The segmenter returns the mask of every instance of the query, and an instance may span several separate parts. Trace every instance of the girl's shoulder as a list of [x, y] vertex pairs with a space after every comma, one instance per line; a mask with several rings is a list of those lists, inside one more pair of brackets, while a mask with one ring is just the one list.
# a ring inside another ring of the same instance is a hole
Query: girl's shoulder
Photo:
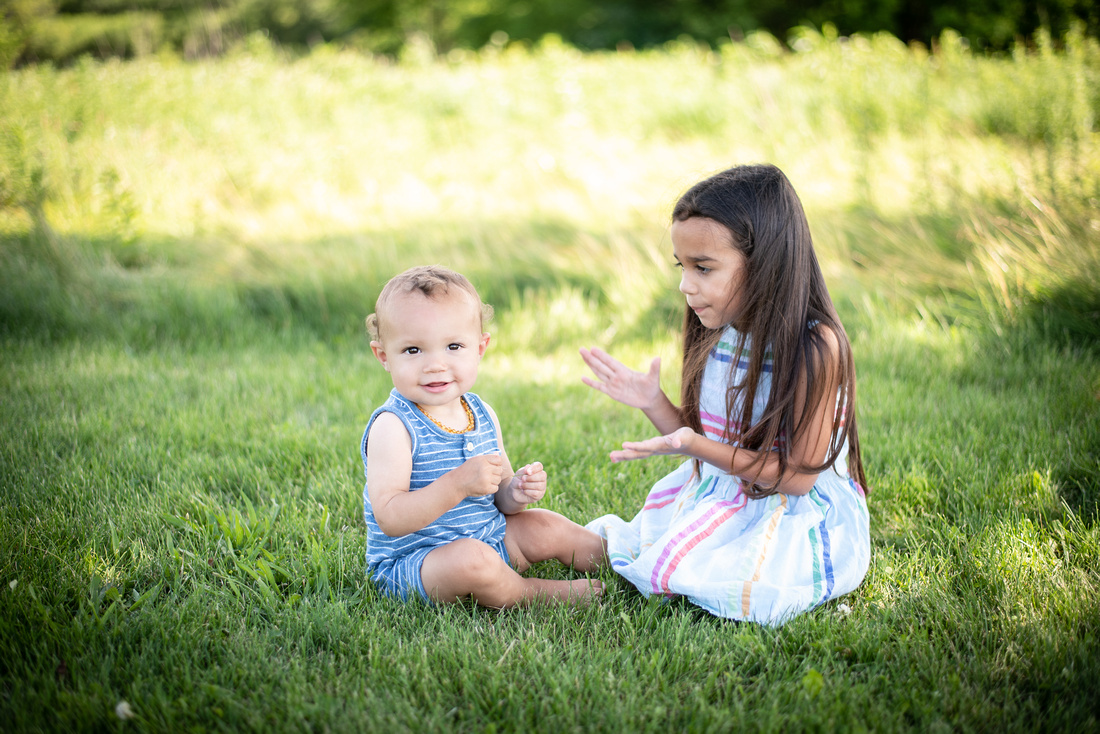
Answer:
[[848, 369], [845, 365], [850, 362], [850, 353], [844, 333], [828, 323], [818, 322], [808, 329], [810, 336], [807, 358], [809, 362], [800, 367], [799, 383], [803, 383], [808, 378], [818, 381], [824, 381], [827, 386], [832, 386], [829, 391], [841, 387]]
[[832, 326], [823, 322], [817, 322], [809, 325], [809, 330], [814, 336], [820, 347], [818, 353], [823, 362], [832, 368], [840, 361], [843, 347], [841, 334]]

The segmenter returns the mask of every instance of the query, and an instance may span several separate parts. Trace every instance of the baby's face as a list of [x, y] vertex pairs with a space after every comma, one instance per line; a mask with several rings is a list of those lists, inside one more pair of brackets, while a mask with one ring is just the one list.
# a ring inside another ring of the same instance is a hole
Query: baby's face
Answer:
[[437, 299], [431, 299], [418, 292], [400, 295], [392, 301], [384, 314], [379, 314], [379, 340], [371, 343], [372, 351], [390, 374], [394, 386], [403, 396], [423, 406], [440, 406], [449, 404], [471, 389], [476, 380], [479, 364], [489, 341], [489, 335], [481, 332], [481, 308], [469, 294], [459, 291], [447, 294]]

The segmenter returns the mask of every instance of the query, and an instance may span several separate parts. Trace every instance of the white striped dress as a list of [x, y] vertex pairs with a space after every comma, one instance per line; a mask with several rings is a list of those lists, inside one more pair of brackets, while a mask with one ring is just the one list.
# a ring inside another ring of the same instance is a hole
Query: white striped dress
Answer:
[[[606, 538], [612, 568], [646, 595], [682, 596], [717, 616], [779, 625], [798, 614], [857, 588], [867, 571], [870, 554], [869, 525], [864, 492], [847, 474], [847, 446], [833, 466], [820, 474], [812, 490], [805, 496], [777, 494], [761, 499], [748, 499], [739, 479], [710, 464], [702, 463], [700, 476], [693, 474], [693, 461], [687, 460], [653, 487], [638, 514], [629, 523], [612, 514], [598, 518], [586, 526]], [[751, 345], [749, 341], [731, 373], [738, 333], [729, 326], [707, 361], [701, 390], [700, 411], [705, 434], [714, 440], [724, 440], [726, 385], [744, 379]], [[752, 416], [760, 416], [771, 387], [771, 361], [766, 360]], [[737, 435], [737, 425], [729, 433]]]

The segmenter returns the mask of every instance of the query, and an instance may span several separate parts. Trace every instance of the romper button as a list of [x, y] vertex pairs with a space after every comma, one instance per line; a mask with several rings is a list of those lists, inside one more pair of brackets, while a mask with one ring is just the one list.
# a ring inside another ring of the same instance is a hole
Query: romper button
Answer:
[[467, 442], [465, 446], [465, 450], [469, 452], [473, 450], [474, 446], [472, 442]]

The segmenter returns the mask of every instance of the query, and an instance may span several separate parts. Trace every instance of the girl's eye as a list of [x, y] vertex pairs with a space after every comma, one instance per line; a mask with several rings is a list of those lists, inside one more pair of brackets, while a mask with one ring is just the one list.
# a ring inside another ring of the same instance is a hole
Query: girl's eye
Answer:
[[701, 266], [697, 266], [697, 271], [703, 274], [709, 273], [712, 269], [707, 267]]
[[679, 268], [681, 270], [685, 269], [684, 268], [683, 264], [679, 262], [675, 262], [674, 265], [675, 268]]

